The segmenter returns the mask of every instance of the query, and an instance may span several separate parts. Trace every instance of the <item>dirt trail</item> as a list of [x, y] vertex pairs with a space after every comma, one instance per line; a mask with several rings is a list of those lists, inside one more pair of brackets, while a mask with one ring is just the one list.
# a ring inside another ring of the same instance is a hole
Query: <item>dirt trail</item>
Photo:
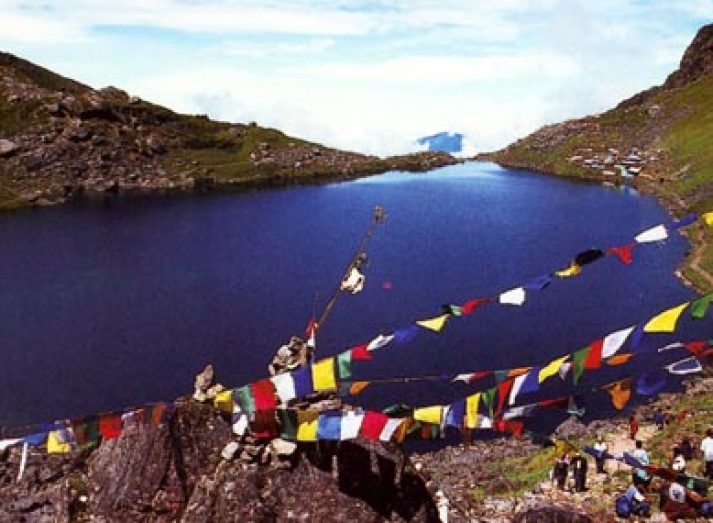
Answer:
[[[625, 452], [631, 453], [635, 448], [635, 441], [630, 438], [628, 426], [605, 435], [605, 441], [608, 446], [608, 451], [615, 456], [620, 456]], [[646, 448], [646, 443], [656, 432], [656, 426], [652, 424], [642, 424], [637, 432], [636, 439], [641, 440], [644, 444], [644, 448]], [[607, 467], [609, 471], [625, 470], [630, 471], [630, 467], [618, 461], [612, 460], [607, 460]]]

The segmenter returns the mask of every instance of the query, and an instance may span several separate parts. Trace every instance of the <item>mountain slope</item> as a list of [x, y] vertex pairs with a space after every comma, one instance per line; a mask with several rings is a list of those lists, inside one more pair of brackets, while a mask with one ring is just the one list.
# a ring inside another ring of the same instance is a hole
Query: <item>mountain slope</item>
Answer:
[[[702, 27], [683, 55], [679, 69], [671, 74], [663, 85], [637, 94], [605, 113], [546, 126], [500, 151], [484, 155], [508, 167], [523, 168], [570, 177], [620, 182], [625, 177], [643, 191], [659, 195], [675, 213], [713, 210], [713, 125], [713, 24]], [[690, 258], [684, 272], [691, 282], [701, 288], [713, 288], [713, 237], [694, 230], [696, 251]]]
[[423, 153], [382, 159], [372, 156], [337, 150], [286, 135], [278, 130], [263, 128], [254, 123], [238, 124], [212, 121], [201, 115], [182, 115], [139, 99], [113, 87], [96, 90], [9, 54], [0, 52], [0, 207], [58, 203], [76, 194], [124, 191], [190, 190], [194, 189], [264, 187], [348, 179], [393, 169], [424, 170], [456, 162], [449, 154]]

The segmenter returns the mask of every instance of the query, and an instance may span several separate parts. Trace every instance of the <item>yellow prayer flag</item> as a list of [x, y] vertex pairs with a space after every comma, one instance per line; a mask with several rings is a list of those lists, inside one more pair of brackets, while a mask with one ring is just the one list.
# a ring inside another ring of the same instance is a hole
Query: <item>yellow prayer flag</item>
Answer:
[[689, 304], [689, 301], [667, 310], [650, 319], [644, 327], [644, 332], [673, 332], [675, 329], [677, 321], [683, 311]]
[[444, 406], [433, 406], [415, 409], [413, 416], [415, 420], [433, 424], [441, 424], [444, 408]]
[[436, 332], [440, 332], [449, 318], [451, 314], [443, 314], [443, 315], [433, 318], [425, 320], [416, 321], [416, 324], [422, 327]]
[[713, 226], [713, 210], [712, 212], [708, 212], [703, 214], [702, 217], [706, 224], [710, 226]]
[[541, 383], [550, 377], [558, 373], [559, 370], [563, 363], [568, 359], [570, 355], [568, 354], [552, 361], [547, 365], [540, 370], [538, 376], [538, 382]]
[[214, 399], [214, 407], [224, 412], [231, 413], [233, 412], [233, 407], [232, 390], [226, 390], [217, 394]]
[[471, 395], [466, 398], [466, 428], [472, 429], [477, 427], [478, 423], [478, 411], [479, 407], [480, 399], [482, 393], [476, 393]]
[[58, 431], [49, 432], [47, 439], [47, 453], [69, 453], [71, 449], [70, 444], [62, 441], [59, 435]]
[[570, 266], [564, 269], [555, 272], [555, 275], [561, 278], [573, 277], [579, 275], [582, 271], [582, 267], [573, 261]]
[[313, 420], [301, 422], [298, 427], [297, 436], [297, 441], [302, 441], [309, 442], [318, 440], [317, 439], [318, 423], [318, 419], [316, 416]]
[[334, 366], [334, 358], [330, 357], [317, 362], [312, 365], [312, 372], [313, 384], [315, 391], [327, 391], [336, 390], [337, 386], [335, 377]]

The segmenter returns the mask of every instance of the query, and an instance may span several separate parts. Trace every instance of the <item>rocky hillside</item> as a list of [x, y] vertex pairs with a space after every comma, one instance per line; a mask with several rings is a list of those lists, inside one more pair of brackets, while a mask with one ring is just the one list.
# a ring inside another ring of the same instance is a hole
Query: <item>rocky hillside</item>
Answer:
[[9, 54], [0, 52], [0, 208], [26, 205], [59, 203], [74, 195], [123, 191], [155, 191], [265, 187], [348, 179], [393, 169], [418, 171], [455, 163], [455, 159], [443, 153], [422, 153], [385, 159], [333, 149], [288, 136], [277, 130], [260, 127], [254, 123], [238, 124], [211, 121], [205, 116], [182, 115], [132, 96], [117, 88], [93, 89]]
[[[485, 156], [507, 166], [578, 178], [633, 183], [644, 191], [659, 195], [675, 213], [712, 210], [713, 206], [713, 126], [713, 24], [702, 27], [685, 52], [678, 69], [669, 76], [664, 84], [635, 95], [606, 112], [547, 126], [499, 151]], [[713, 238], [701, 236], [693, 239], [698, 248], [685, 271], [686, 276], [700, 288], [713, 288]]]

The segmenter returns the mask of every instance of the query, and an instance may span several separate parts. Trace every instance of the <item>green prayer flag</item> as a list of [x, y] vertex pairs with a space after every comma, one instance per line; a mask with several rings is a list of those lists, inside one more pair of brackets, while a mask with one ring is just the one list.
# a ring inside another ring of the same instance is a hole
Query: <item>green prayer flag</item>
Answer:
[[482, 399], [488, 410], [489, 415], [492, 419], [493, 416], [494, 408], [493, 402], [494, 404], [494, 398], [498, 388], [493, 388], [486, 391], [482, 393]]
[[691, 304], [691, 316], [695, 319], [700, 319], [704, 318], [707, 311], [709, 307], [711, 299], [711, 294], [707, 294], [695, 301]]
[[346, 351], [337, 355], [337, 370], [339, 379], [349, 379], [352, 375], [352, 360], [351, 351]]
[[283, 409], [276, 410], [279, 418], [280, 430], [280, 437], [287, 440], [296, 440], [298, 428], [298, 419], [297, 412], [293, 410]]
[[237, 397], [237, 401], [241, 408], [243, 412], [248, 413], [255, 412], [255, 403], [253, 395], [249, 385], [245, 385], [241, 387], [233, 390], [233, 395], [234, 401]]
[[573, 371], [573, 381], [574, 385], [577, 385], [581, 379], [584, 369], [584, 362], [587, 358], [589, 354], [590, 350], [590, 345], [574, 353], [572, 358], [573, 364], [572, 373]]
[[448, 306], [450, 314], [454, 315], [455, 316], [463, 316], [462, 307], [455, 305], [450, 305]]

